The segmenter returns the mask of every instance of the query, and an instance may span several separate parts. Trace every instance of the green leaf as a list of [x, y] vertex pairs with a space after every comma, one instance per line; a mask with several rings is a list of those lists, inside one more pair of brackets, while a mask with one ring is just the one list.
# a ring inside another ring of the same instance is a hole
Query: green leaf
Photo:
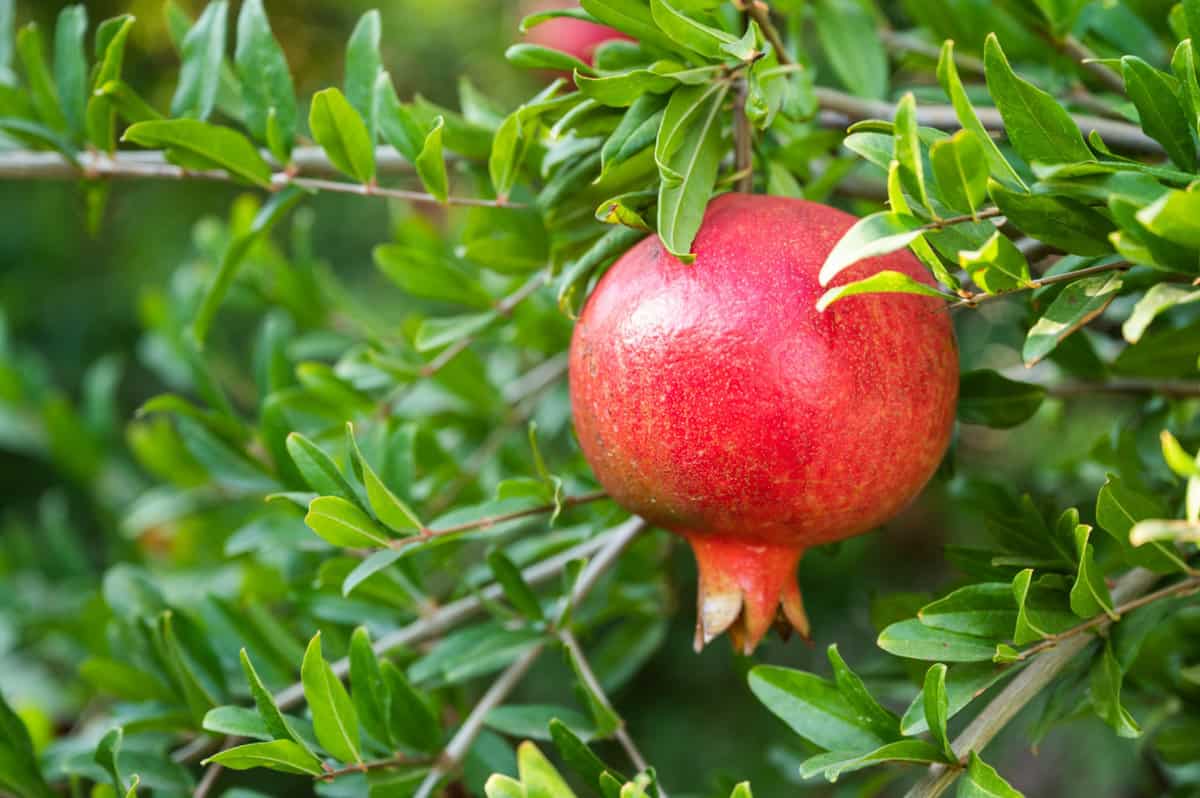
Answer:
[[519, 569], [500, 549], [491, 551], [487, 558], [488, 565], [507, 598], [514, 608], [527, 618], [537, 621], [545, 619], [536, 595], [525, 581]]
[[347, 548], [371, 548], [388, 546], [390, 539], [384, 530], [356, 505], [338, 496], [321, 496], [311, 502], [304, 522], [321, 537], [332, 545]]
[[16, 41], [17, 51], [21, 58], [29, 86], [29, 91], [39, 119], [47, 127], [56, 131], [66, 130], [67, 123], [61, 108], [57, 89], [46, 62], [42, 35], [36, 23], [29, 23], [20, 29]]
[[1103, 255], [1112, 253], [1108, 235], [1116, 229], [1113, 223], [1099, 212], [1077, 201], [1062, 197], [1014, 192], [994, 181], [989, 184], [989, 193], [1007, 220], [1027, 235], [1077, 255]]
[[427, 191], [440, 202], [446, 203], [448, 196], [448, 175], [443, 150], [443, 141], [444, 117], [439, 116], [434, 119], [433, 126], [425, 136], [419, 153], [413, 163], [418, 175]]
[[1077, 623], [1074, 615], [1066, 611], [1065, 598], [1056, 591], [1051, 591], [1033, 583], [1033, 568], [1026, 568], [1015, 576], [1012, 583], [1013, 594], [1018, 610], [1016, 625], [1012, 637], [1015, 644], [1019, 646], [1034, 642], [1067, 629]]
[[797, 733], [817, 746], [834, 751], [866, 751], [876, 749], [888, 742], [888, 738], [879, 735], [870, 722], [862, 717], [858, 709], [832, 684], [812, 674], [785, 668], [759, 665], [751, 669], [749, 679], [750, 689], [764, 706], [779, 717]]
[[977, 250], [960, 250], [958, 254], [960, 264], [968, 273], [973, 281], [987, 293], [997, 293], [1027, 286], [1030, 280], [1030, 274], [1028, 264], [1024, 255], [1008, 237], [997, 231]]
[[1167, 509], [1153, 496], [1142, 493], [1115, 475], [1110, 474], [1098, 494], [1096, 508], [1097, 523], [1119, 543], [1126, 556], [1132, 563], [1163, 573], [1188, 570], [1187, 566], [1172, 548], [1161, 542], [1155, 542], [1130, 548], [1131, 533], [1139, 521], [1164, 517]]
[[383, 524], [396, 531], [422, 529], [422, 524], [417, 514], [388, 488], [360, 451], [354, 435], [352, 426], [348, 421], [347, 426], [348, 445], [355, 470], [364, 484], [371, 509]]
[[637, 98], [622, 117], [620, 122], [612, 133], [606, 140], [601, 150], [601, 173], [604, 174], [607, 170], [653, 143], [661, 123], [665, 102], [660, 95], [646, 93]]
[[1005, 429], [1017, 426], [1032, 417], [1045, 399], [1046, 389], [1040, 385], [1010, 380], [990, 368], [965, 372], [960, 375], [957, 415], [960, 422]]
[[1093, 709], [1098, 716], [1112, 727], [1121, 738], [1138, 738], [1141, 734], [1141, 728], [1121, 703], [1121, 689], [1124, 676], [1121, 666], [1113, 652], [1111, 641], [1106, 641], [1104, 649], [1098, 660], [1092, 669], [1089, 681], [1089, 695]]
[[402, 672], [391, 663], [384, 660], [381, 667], [390, 702], [389, 728], [394, 739], [419, 751], [432, 752], [440, 748], [442, 740], [442, 730], [436, 714], [427, 701], [411, 684]]
[[603, 105], [616, 108], [629, 107], [641, 98], [650, 95], [660, 95], [671, 91], [681, 84], [677, 75], [680, 65], [669, 62], [659, 62], [647, 68], [631, 70], [619, 73], [592, 77], [579, 73], [575, 73], [575, 82], [581, 92], [589, 98]]
[[1182, 169], [1193, 171], [1197, 168], [1196, 144], [1193, 127], [1178, 98], [1178, 82], [1171, 76], [1161, 72], [1136, 56], [1128, 55], [1121, 58], [1121, 65], [1127, 94], [1136, 106], [1144, 131], [1161, 144], [1173, 162]]
[[1072, 117], [1052, 96], [1019, 77], [1013, 72], [995, 34], [991, 32], [986, 39], [984, 57], [988, 88], [1004, 122], [1007, 137], [1017, 152], [1027, 163], [1053, 164], [1092, 161], [1093, 157]]
[[311, 711], [315, 734], [320, 745], [337, 759], [344, 762], [361, 762], [358, 717], [353, 703], [345, 688], [322, 656], [320, 632], [312, 638], [306, 650], [301, 667], [301, 677], [305, 698]]
[[1128, 318], [1122, 326], [1122, 333], [1126, 341], [1132, 344], [1137, 343], [1155, 318], [1160, 314], [1173, 307], [1194, 302], [1200, 300], [1200, 291], [1167, 283], [1159, 283], [1152, 286], [1138, 302]]
[[485, 786], [485, 795], [489, 798], [527, 798], [526, 791], [519, 781], [502, 774], [496, 773], [489, 776]]
[[722, 30], [706, 25], [693, 18], [666, 0], [650, 0], [649, 6], [652, 18], [657, 27], [679, 46], [712, 60], [721, 61], [729, 57], [724, 45], [736, 44], [738, 38]]
[[878, 32], [878, 23], [865, 5], [854, 0], [820, 0], [815, 5], [814, 11], [817, 33], [823, 51], [841, 82], [855, 95], [879, 100], [886, 98], [888, 87], [888, 64], [886, 52]]
[[235, 59], [238, 74], [242, 83], [245, 101], [247, 127], [257, 140], [268, 144], [275, 157], [282, 165], [289, 162], [295, 138], [298, 111], [294, 87], [288, 63], [281, 47], [275, 37], [263, 8], [263, 0], [244, 0], [238, 17]]
[[565, 266], [559, 279], [557, 300], [560, 308], [573, 316], [582, 288], [595, 270], [617, 257], [644, 238], [644, 232], [623, 226], [613, 228], [603, 235], [579, 257]]
[[1013, 598], [1011, 586], [1001, 581], [968, 585], [922, 607], [917, 614], [921, 624], [937, 629], [992, 638], [1006, 638], [1012, 633], [1017, 616], [1017, 608]]
[[623, 783], [626, 779], [605, 763], [562, 721], [556, 719], [549, 722], [549, 730], [551, 738], [565, 764], [583, 777], [584, 781], [589, 784], [598, 784], [606, 773]]
[[929, 668], [926, 674], [923, 689], [925, 718], [927, 726], [935, 742], [949, 762], [957, 759], [949, 738], [947, 728], [949, 705], [945, 685], [947, 668], [946, 664], [938, 663]]
[[110, 98], [118, 115], [130, 123], [135, 123], [164, 119], [163, 115], [144, 100], [124, 81], [114, 80], [107, 83], [95, 90], [94, 95]]
[[259, 714], [255, 710], [238, 706], [226, 705], [213, 708], [205, 715], [202, 725], [205, 731], [223, 735], [268, 741], [274, 738], [267, 729]]
[[171, 102], [171, 116], [184, 117], [202, 120], [207, 119], [215, 105], [224, 58], [228, 6], [226, 0], [212, 0], [184, 38], [180, 49], [182, 62], [179, 82]]
[[979, 210], [987, 196], [988, 165], [984, 148], [976, 134], [963, 128], [951, 136], [934, 142], [931, 146], [929, 156], [932, 169], [943, 199], [948, 206], [957, 211], [973, 214]]
[[379, 661], [372, 648], [370, 637], [365, 627], [359, 626], [352, 632], [349, 653], [351, 694], [360, 721], [364, 730], [378, 741], [390, 747], [392, 743], [390, 733], [390, 698]]
[[506, 705], [492, 710], [486, 716], [486, 723], [488, 727], [508, 736], [523, 739], [544, 740], [548, 741], [552, 739], [549, 730], [551, 724], [556, 721], [562, 723], [579, 735], [590, 737], [594, 735], [591, 721], [578, 711], [562, 706], [537, 704]]
[[921, 234], [923, 222], [916, 217], [892, 212], [876, 212], [860, 219], [843, 235], [826, 257], [819, 274], [820, 285], [826, 286], [840, 273], [861, 260], [896, 251], [906, 247]]
[[1188, 453], [1179, 442], [1177, 438], [1168, 430], [1164, 429], [1160, 433], [1160, 442], [1164, 460], [1171, 469], [1180, 477], [1187, 478], [1200, 475], [1200, 468], [1197, 464], [1196, 457]]
[[[692, 243], [699, 229], [716, 181], [722, 155], [722, 108], [728, 85], [721, 84], [713, 90], [702, 92], [690, 110], [679, 117], [680, 127], [670, 130], [663, 158], [660, 162], [663, 178], [659, 191], [657, 219], [659, 235], [667, 251], [687, 264], [695, 258], [690, 252]], [[668, 126], [677, 92], [668, 105], [659, 134], [660, 143]]]
[[317, 445], [299, 433], [293, 432], [287, 436], [286, 447], [294, 462], [310, 488], [320, 494], [337, 496], [352, 503], [357, 498], [355, 492], [331, 458]]
[[98, 743], [94, 753], [94, 761], [106, 771], [111, 779], [114, 791], [118, 794], [125, 792], [124, 780], [121, 775], [118, 762], [123, 740], [123, 728], [117, 727], [109, 730]]
[[441, 259], [422, 249], [403, 244], [381, 244], [372, 251], [376, 266], [402, 289], [412, 296], [484, 309], [491, 307], [493, 302], [491, 295], [482, 288], [477, 279], [450, 261]]
[[257, 768], [263, 768], [280, 772], [304, 775], [319, 776], [323, 771], [320, 760], [310, 752], [291, 740], [277, 740], [270, 742], [256, 742], [234, 747], [217, 753], [205, 760], [202, 764], [217, 764], [232, 770], [247, 770]]
[[243, 671], [247, 679], [257, 712], [267, 732], [275, 739], [290, 740], [307, 751], [307, 746], [279, 709], [272, 694], [265, 686], [253, 665], [244, 647], [238, 652]]
[[[345, 60], [344, 90], [346, 100], [358, 113], [365, 126], [368, 142], [372, 148], [376, 140], [377, 122], [375, 115], [376, 82], [382, 71], [382, 62], [380, 52], [381, 30], [381, 18], [378, 10], [372, 9], [361, 16], [350, 36], [347, 44]], [[360, 182], [368, 182], [361, 171], [354, 171]]]
[[256, 214], [248, 230], [236, 236], [229, 244], [222, 257], [217, 273], [205, 292], [192, 324], [191, 331], [196, 342], [202, 347], [206, 340], [209, 330], [221, 304], [247, 255], [258, 242], [268, 237], [274, 227], [305, 195], [304, 190], [294, 186], [290, 186], [271, 196], [268, 201]]
[[846, 297], [863, 294], [894, 293], [903, 293], [934, 297], [944, 300], [952, 301], [956, 297], [941, 292], [903, 273], [889, 270], [884, 270], [863, 279], [828, 289], [819, 299], [816, 305], [817, 311], [822, 312], [835, 302]]
[[[130, 14], [103, 21], [97, 29], [95, 37], [99, 65], [93, 70], [92, 86], [94, 90], [121, 77], [126, 42], [135, 20]], [[114, 128], [115, 112], [111, 99], [101, 96], [91, 96], [88, 101], [85, 117], [88, 140], [101, 151], [112, 152], [116, 145]]]
[[899, 728], [899, 720], [896, 715], [883, 707], [871, 694], [859, 676], [851, 670], [841, 656], [836, 644], [828, 646], [827, 655], [832, 667], [836, 686], [842, 695], [858, 711], [861, 718], [878, 734], [885, 739], [896, 737]]
[[882, 631], [877, 641], [880, 648], [894, 655], [913, 659], [938, 660], [945, 662], [974, 662], [991, 661], [994, 651], [994, 642], [986, 638], [930, 627], [915, 619], [910, 619], [891, 624]]
[[923, 740], [904, 740], [886, 744], [868, 753], [860, 754], [832, 751], [814, 756], [801, 763], [800, 774], [802, 778], [808, 778], [822, 773], [830, 782], [835, 782], [841, 775], [875, 765], [890, 762], [921, 763], [943, 762], [944, 758], [938, 748]]
[[[23, 798], [52, 798], [57, 795], [47, 784], [38, 765], [38, 758], [27, 726], [0, 693], [0, 787], [12, 791]], [[120, 734], [120, 729], [115, 729], [108, 734]]]
[[595, 76], [596, 72], [592, 67], [574, 56], [556, 49], [528, 43], [519, 43], [509, 46], [504, 54], [507, 61], [517, 67], [529, 69], [539, 69], [572, 73], [576, 72], [588, 76]]
[[0, 117], [0, 131], [25, 139], [31, 140], [36, 143], [57, 151], [69, 162], [74, 166], [79, 166], [78, 152], [74, 146], [66, 139], [53, 130], [41, 124], [24, 119], [8, 117]]
[[960, 781], [956, 794], [956, 798], [1023, 798], [1022, 794], [1013, 788], [989, 765], [988, 765], [972, 750], [969, 754], [969, 763], [966, 773]]
[[[952, 718], [986, 690], [1000, 680], [1015, 672], [1016, 668], [1001, 666], [993, 663], [975, 662], [954, 665], [948, 669], [945, 684], [948, 704], [947, 717]], [[900, 723], [901, 732], [906, 735], [914, 735], [929, 730], [925, 714], [924, 690], [922, 689], [914, 698], [905, 712]], [[1003, 585], [1006, 591], [1011, 593], [1008, 585]]]
[[1062, 340], [1102, 313], [1115, 298], [1124, 283], [1116, 273], [1083, 278], [1067, 285], [1029, 332], [1021, 354], [1027, 367], [1034, 365], [1055, 349]]
[[629, 35], [643, 44], [668, 52], [673, 52], [678, 49], [674, 41], [660, 30], [645, 0], [581, 0], [580, 4], [585, 11], [602, 24], [610, 26]]
[[370, 183], [375, 177], [374, 146], [367, 126], [363, 118], [338, 89], [328, 88], [314, 95], [310, 111], [309, 125], [315, 140], [324, 150], [333, 165], [340, 171], [361, 183]]
[[990, 175], [1007, 186], [1021, 190], [1026, 190], [1025, 184], [1019, 175], [1003, 156], [998, 147], [980, 121], [969, 99], [957, 72], [953, 51], [953, 41], [948, 40], [943, 45], [938, 59], [937, 76], [942, 88], [950, 99], [956, 115], [963, 129], [973, 134], [976, 142], [981, 145]]
[[1089, 541], [1092, 526], [1084, 524], [1075, 524], [1072, 535], [1078, 560], [1078, 566], [1074, 583], [1069, 595], [1071, 610], [1081, 618], [1089, 618], [1103, 612], [1113, 614], [1113, 602], [1102, 571], [1096, 564], [1094, 546]]
[[130, 126], [121, 139], [151, 148], [166, 148], [167, 159], [188, 169], [221, 169], [240, 179], [264, 187], [271, 186], [271, 169], [250, 140], [237, 131], [192, 119], [174, 119], [143, 122]]
[[414, 347], [421, 352], [431, 351], [479, 334], [499, 318], [498, 314], [494, 312], [481, 313], [428, 319], [421, 323], [414, 338]]
[[1165, 194], [1136, 213], [1137, 220], [1153, 233], [1168, 240], [1192, 249], [1200, 249], [1200, 192], [1172, 190]]
[[89, 85], [87, 59], [84, 41], [88, 23], [86, 8], [81, 4], [64, 7], [58, 16], [55, 31], [53, 70], [54, 80], [67, 129], [75, 142], [83, 142], [85, 134], [85, 119]]
[[931, 209], [922, 160], [921, 144], [918, 133], [916, 103], [913, 93], [907, 92], [897, 105], [893, 127], [893, 156], [898, 165], [898, 174], [902, 188], [928, 212]]
[[533, 743], [526, 741], [519, 745], [517, 751], [518, 766], [521, 782], [524, 787], [527, 798], [575, 798], [575, 794], [568, 786], [556, 769]]

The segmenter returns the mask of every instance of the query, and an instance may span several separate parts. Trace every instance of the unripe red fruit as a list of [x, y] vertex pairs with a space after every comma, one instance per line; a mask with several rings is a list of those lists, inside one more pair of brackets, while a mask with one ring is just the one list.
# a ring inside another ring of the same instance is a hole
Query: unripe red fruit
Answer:
[[[633, 41], [632, 37], [610, 27], [578, 19], [560, 17], [547, 20], [530, 29], [526, 35], [527, 42], [564, 52], [592, 66], [595, 51], [600, 45], [613, 40], [624, 40]], [[557, 0], [545, 0], [521, 4], [525, 14], [564, 8], [571, 5]]]
[[[860, 534], [886, 521], [913, 499], [938, 466], [952, 432], [958, 383], [957, 354], [948, 312], [937, 299], [908, 294], [870, 294], [845, 298], [818, 313], [818, 273], [826, 256], [856, 218], [821, 204], [776, 197], [727, 194], [711, 201], [694, 244], [695, 262], [687, 266], [665, 252], [657, 237], [648, 237], [621, 257], [601, 279], [579, 316], [570, 351], [570, 389], [577, 434], [586, 457], [603, 487], [623, 507], [689, 540], [700, 568], [696, 649], [728, 628], [737, 649], [750, 653], [775, 620], [807, 636], [809, 630], [794, 571], [806, 548]], [[834, 284], [856, 280], [887, 268], [928, 283], [926, 272], [907, 250], [854, 264]]]

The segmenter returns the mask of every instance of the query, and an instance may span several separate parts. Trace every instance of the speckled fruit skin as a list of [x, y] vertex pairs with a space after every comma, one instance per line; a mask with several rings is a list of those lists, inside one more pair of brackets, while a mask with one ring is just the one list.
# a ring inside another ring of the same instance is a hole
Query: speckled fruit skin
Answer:
[[[808, 629], [794, 572], [804, 549], [866, 532], [893, 516], [916, 496], [938, 465], [951, 436], [958, 386], [957, 350], [948, 313], [939, 300], [905, 293], [851, 296], [818, 313], [818, 272], [827, 254], [856, 218], [839, 210], [803, 200], [729, 193], [711, 201], [693, 247], [695, 262], [687, 266], [665, 252], [656, 236], [648, 237], [620, 258], [596, 285], [576, 325], [570, 352], [570, 391], [578, 440], [600, 483], [621, 506], [690, 540], [701, 572], [696, 648], [728, 628], [736, 647], [749, 653], [776, 620], [807, 635]], [[918, 261], [907, 250], [857, 263], [834, 280], [836, 286], [889, 268], [930, 283]]]
[[[597, 47], [606, 42], [614, 40], [634, 40], [627, 35], [610, 27], [582, 20], [567, 18], [553, 18], [530, 29], [524, 38], [528, 43], [553, 48], [569, 54], [590, 65]], [[572, 4], [551, 0], [522, 3], [522, 10], [526, 14], [568, 7]]]

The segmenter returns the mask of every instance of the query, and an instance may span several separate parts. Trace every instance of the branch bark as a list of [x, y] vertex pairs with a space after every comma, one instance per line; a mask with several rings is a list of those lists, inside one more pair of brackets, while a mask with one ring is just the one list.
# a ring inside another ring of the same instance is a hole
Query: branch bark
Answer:
[[[1052, 682], [1061, 670], [1085, 648], [1092, 639], [1089, 635], [1077, 634], [1038, 656], [1009, 682], [1007, 686], [991, 700], [954, 741], [952, 746], [956, 756], [963, 759], [972, 751], [979, 752], [1043, 689]], [[906, 798], [936, 798], [951, 786], [964, 770], [960, 767], [936, 764], [906, 793]], [[1159, 575], [1139, 567], [1131, 571], [1119, 580], [1112, 590], [1113, 603], [1122, 604], [1142, 596], [1153, 586]], [[1092, 627], [1099, 633], [1113, 623], [1106, 615]]]

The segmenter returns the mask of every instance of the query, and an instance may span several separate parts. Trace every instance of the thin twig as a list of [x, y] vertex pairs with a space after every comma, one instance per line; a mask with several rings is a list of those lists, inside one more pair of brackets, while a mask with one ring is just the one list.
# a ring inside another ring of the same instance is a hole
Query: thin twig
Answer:
[[1066, 282], [1094, 275], [1116, 271], [1123, 271], [1131, 268], [1132, 264], [1124, 261], [1119, 261], [1114, 263], [1097, 265], [1059, 274], [1040, 277], [1032, 279], [1020, 287], [991, 294], [975, 292], [967, 292], [962, 299], [947, 306], [952, 309], [963, 307], [975, 307], [982, 304], [1050, 285]]
[[[192, 798], [205, 798], [215, 785], [224, 768], [220, 763], [211, 763], [210, 764], [194, 790]], [[232, 747], [240, 742], [241, 738], [233, 737], [226, 737], [221, 744], [222, 750]]]
[[1002, 216], [1002, 211], [997, 207], [991, 207], [980, 210], [973, 214], [967, 214], [939, 219], [936, 219], [923, 225], [920, 230], [938, 230], [958, 224], [968, 222], [986, 220]]
[[[502, 703], [521, 680], [545, 647], [546, 641], [540, 641], [501, 674], [470, 712], [416, 792], [414, 798], [428, 798], [444, 776], [457, 768], [480, 732], [488, 713]], [[582, 600], [596, 584], [601, 576], [616, 560], [624, 549], [645, 527], [645, 522], [636, 516], [617, 528], [601, 550], [588, 562], [571, 592], [569, 600], [573, 605]]]
[[[82, 152], [77, 156], [79, 165], [74, 165], [57, 153], [35, 151], [15, 150], [0, 153], [0, 180], [33, 179], [120, 179], [175, 180], [193, 179], [223, 182], [240, 182], [226, 171], [213, 169], [186, 169], [167, 161], [163, 153], [154, 151], [120, 152], [110, 155], [94, 152]], [[494, 200], [464, 197], [449, 197], [444, 203], [428, 193], [311, 177], [300, 176], [296, 173], [306, 171], [321, 174], [336, 173], [319, 148], [301, 148], [296, 151], [297, 157], [291, 169], [276, 171], [271, 178], [271, 189], [276, 190], [291, 185], [315, 190], [392, 198], [421, 203], [497, 207], [521, 207], [514, 203], [504, 204]], [[378, 148], [378, 171], [401, 172], [403, 161], [391, 148]]]
[[1081, 41], [1071, 34], [1060, 38], [1052, 36], [1048, 37], [1060, 51], [1071, 58], [1083, 69], [1094, 77], [1107, 88], [1119, 94], [1123, 94], [1125, 90], [1124, 81], [1122, 76], [1097, 59], [1097, 55]]
[[327, 771], [313, 778], [317, 781], [331, 782], [340, 776], [364, 773], [376, 770], [416, 765], [432, 764], [432, 760], [428, 758], [414, 758], [401, 753], [396, 753], [386, 758], [358, 763], [341, 768]]
[[[647, 771], [649, 767], [648, 763], [629, 734], [624, 720], [616, 711], [591, 667], [577, 639], [569, 629], [561, 629], [558, 633], [559, 639], [571, 654], [585, 683], [591, 692], [601, 703], [605, 709], [619, 720], [614, 735], [639, 773]], [[661, 784], [657, 785], [660, 798], [668, 798]]]
[[549, 513], [561, 508], [574, 507], [607, 498], [608, 494], [602, 490], [589, 493], [563, 497], [557, 504], [552, 503], [506, 513], [492, 515], [450, 526], [437, 529], [423, 528], [419, 534], [390, 541], [388, 547], [398, 549], [413, 543], [424, 541], [437, 537], [466, 531], [483, 529], [507, 522], [531, 516]]
[[[1090, 636], [1078, 634], [1037, 657], [1010, 681], [1008, 685], [989, 702], [955, 740], [952, 747], [956, 756], [961, 760], [973, 751], [979, 752], [1016, 716], [1021, 709], [1055, 679], [1058, 673], [1091, 642]], [[936, 798], [952, 785], [962, 772], [961, 766], [935, 764], [907, 793], [906, 798]], [[1124, 575], [1113, 588], [1112, 595], [1115, 602], [1123, 604], [1145, 593], [1158, 578], [1157, 574], [1145, 569], [1137, 568]], [[1112, 621], [1104, 614], [1093, 628], [1103, 631]]]

